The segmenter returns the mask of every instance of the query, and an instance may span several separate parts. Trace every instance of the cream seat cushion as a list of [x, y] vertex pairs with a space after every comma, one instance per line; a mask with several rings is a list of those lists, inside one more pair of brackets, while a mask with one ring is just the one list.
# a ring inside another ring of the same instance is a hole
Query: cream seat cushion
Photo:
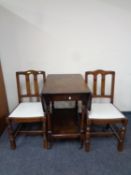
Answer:
[[41, 102], [23, 102], [19, 104], [16, 108], [9, 116], [9, 117], [20, 118], [24, 118], [28, 117], [26, 118], [32, 117], [30, 118], [35, 117], [44, 117], [44, 114]]
[[89, 118], [92, 119], [114, 119], [125, 118], [125, 117], [113, 104], [109, 103], [92, 103], [91, 111], [89, 113]]

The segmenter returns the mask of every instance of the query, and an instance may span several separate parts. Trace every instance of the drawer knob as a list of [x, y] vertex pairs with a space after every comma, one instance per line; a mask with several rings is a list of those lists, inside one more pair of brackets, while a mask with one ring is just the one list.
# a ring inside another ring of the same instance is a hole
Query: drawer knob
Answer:
[[71, 100], [71, 96], [69, 96], [68, 99]]

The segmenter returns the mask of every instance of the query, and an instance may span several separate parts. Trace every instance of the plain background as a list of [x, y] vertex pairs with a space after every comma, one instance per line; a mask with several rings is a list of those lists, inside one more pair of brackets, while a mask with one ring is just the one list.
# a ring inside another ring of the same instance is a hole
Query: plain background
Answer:
[[131, 111], [131, 40], [131, 0], [60, 0], [0, 0], [0, 58], [2, 65], [10, 111], [14, 108], [17, 103], [17, 95], [15, 75], [16, 71], [31, 69], [39, 69], [44, 70], [48, 73], [81, 73], [84, 77], [84, 73], [86, 70], [101, 69], [114, 70], [116, 73], [115, 96], [115, 105], [122, 111]]

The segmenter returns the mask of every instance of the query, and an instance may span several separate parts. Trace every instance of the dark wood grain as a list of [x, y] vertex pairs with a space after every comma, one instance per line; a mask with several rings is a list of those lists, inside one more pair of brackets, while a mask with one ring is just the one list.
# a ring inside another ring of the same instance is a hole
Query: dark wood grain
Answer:
[[9, 112], [8, 107], [6, 92], [5, 87], [3, 75], [1, 64], [0, 62], [0, 136], [4, 130], [6, 126], [6, 117], [7, 117]]
[[[43, 90], [42, 97], [43, 106], [46, 105], [46, 107], [45, 107], [48, 112], [47, 119], [48, 122], [47, 133], [48, 142], [52, 142], [53, 138], [78, 138], [83, 141], [84, 135], [84, 124], [85, 116], [87, 115], [86, 110], [90, 109], [91, 99], [91, 94], [89, 89], [83, 79], [82, 75], [78, 74], [48, 74], [47, 79]], [[55, 101], [76, 101], [76, 106], [72, 109], [61, 109], [56, 109], [55, 110], [54, 105], [52, 109], [52, 113], [51, 114], [50, 107], [52, 103], [52, 106]], [[79, 123], [77, 119], [78, 115], [77, 106], [77, 101], [82, 101], [83, 107], [82, 113], [81, 117], [79, 121]]]

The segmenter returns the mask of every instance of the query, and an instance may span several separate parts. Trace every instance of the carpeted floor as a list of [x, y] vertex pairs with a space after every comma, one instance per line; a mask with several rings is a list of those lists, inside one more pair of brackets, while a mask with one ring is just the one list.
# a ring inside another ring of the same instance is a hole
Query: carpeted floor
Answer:
[[129, 120], [127, 133], [126, 135], [125, 148], [123, 152], [119, 153], [116, 148], [116, 140], [113, 138], [93, 138], [91, 143], [91, 151], [88, 153], [83, 150], [85, 149], [79, 149], [80, 144], [76, 141], [56, 141], [54, 144], [52, 149], [48, 150], [43, 149], [42, 144], [42, 137], [37, 136], [35, 137], [29, 137], [31, 136], [26, 137], [22, 136], [17, 139], [17, 148], [15, 151], [10, 149], [9, 144], [7, 133], [6, 130], [0, 139], [0, 175], [130, 175], [131, 173], [131, 115], [128, 115]]

